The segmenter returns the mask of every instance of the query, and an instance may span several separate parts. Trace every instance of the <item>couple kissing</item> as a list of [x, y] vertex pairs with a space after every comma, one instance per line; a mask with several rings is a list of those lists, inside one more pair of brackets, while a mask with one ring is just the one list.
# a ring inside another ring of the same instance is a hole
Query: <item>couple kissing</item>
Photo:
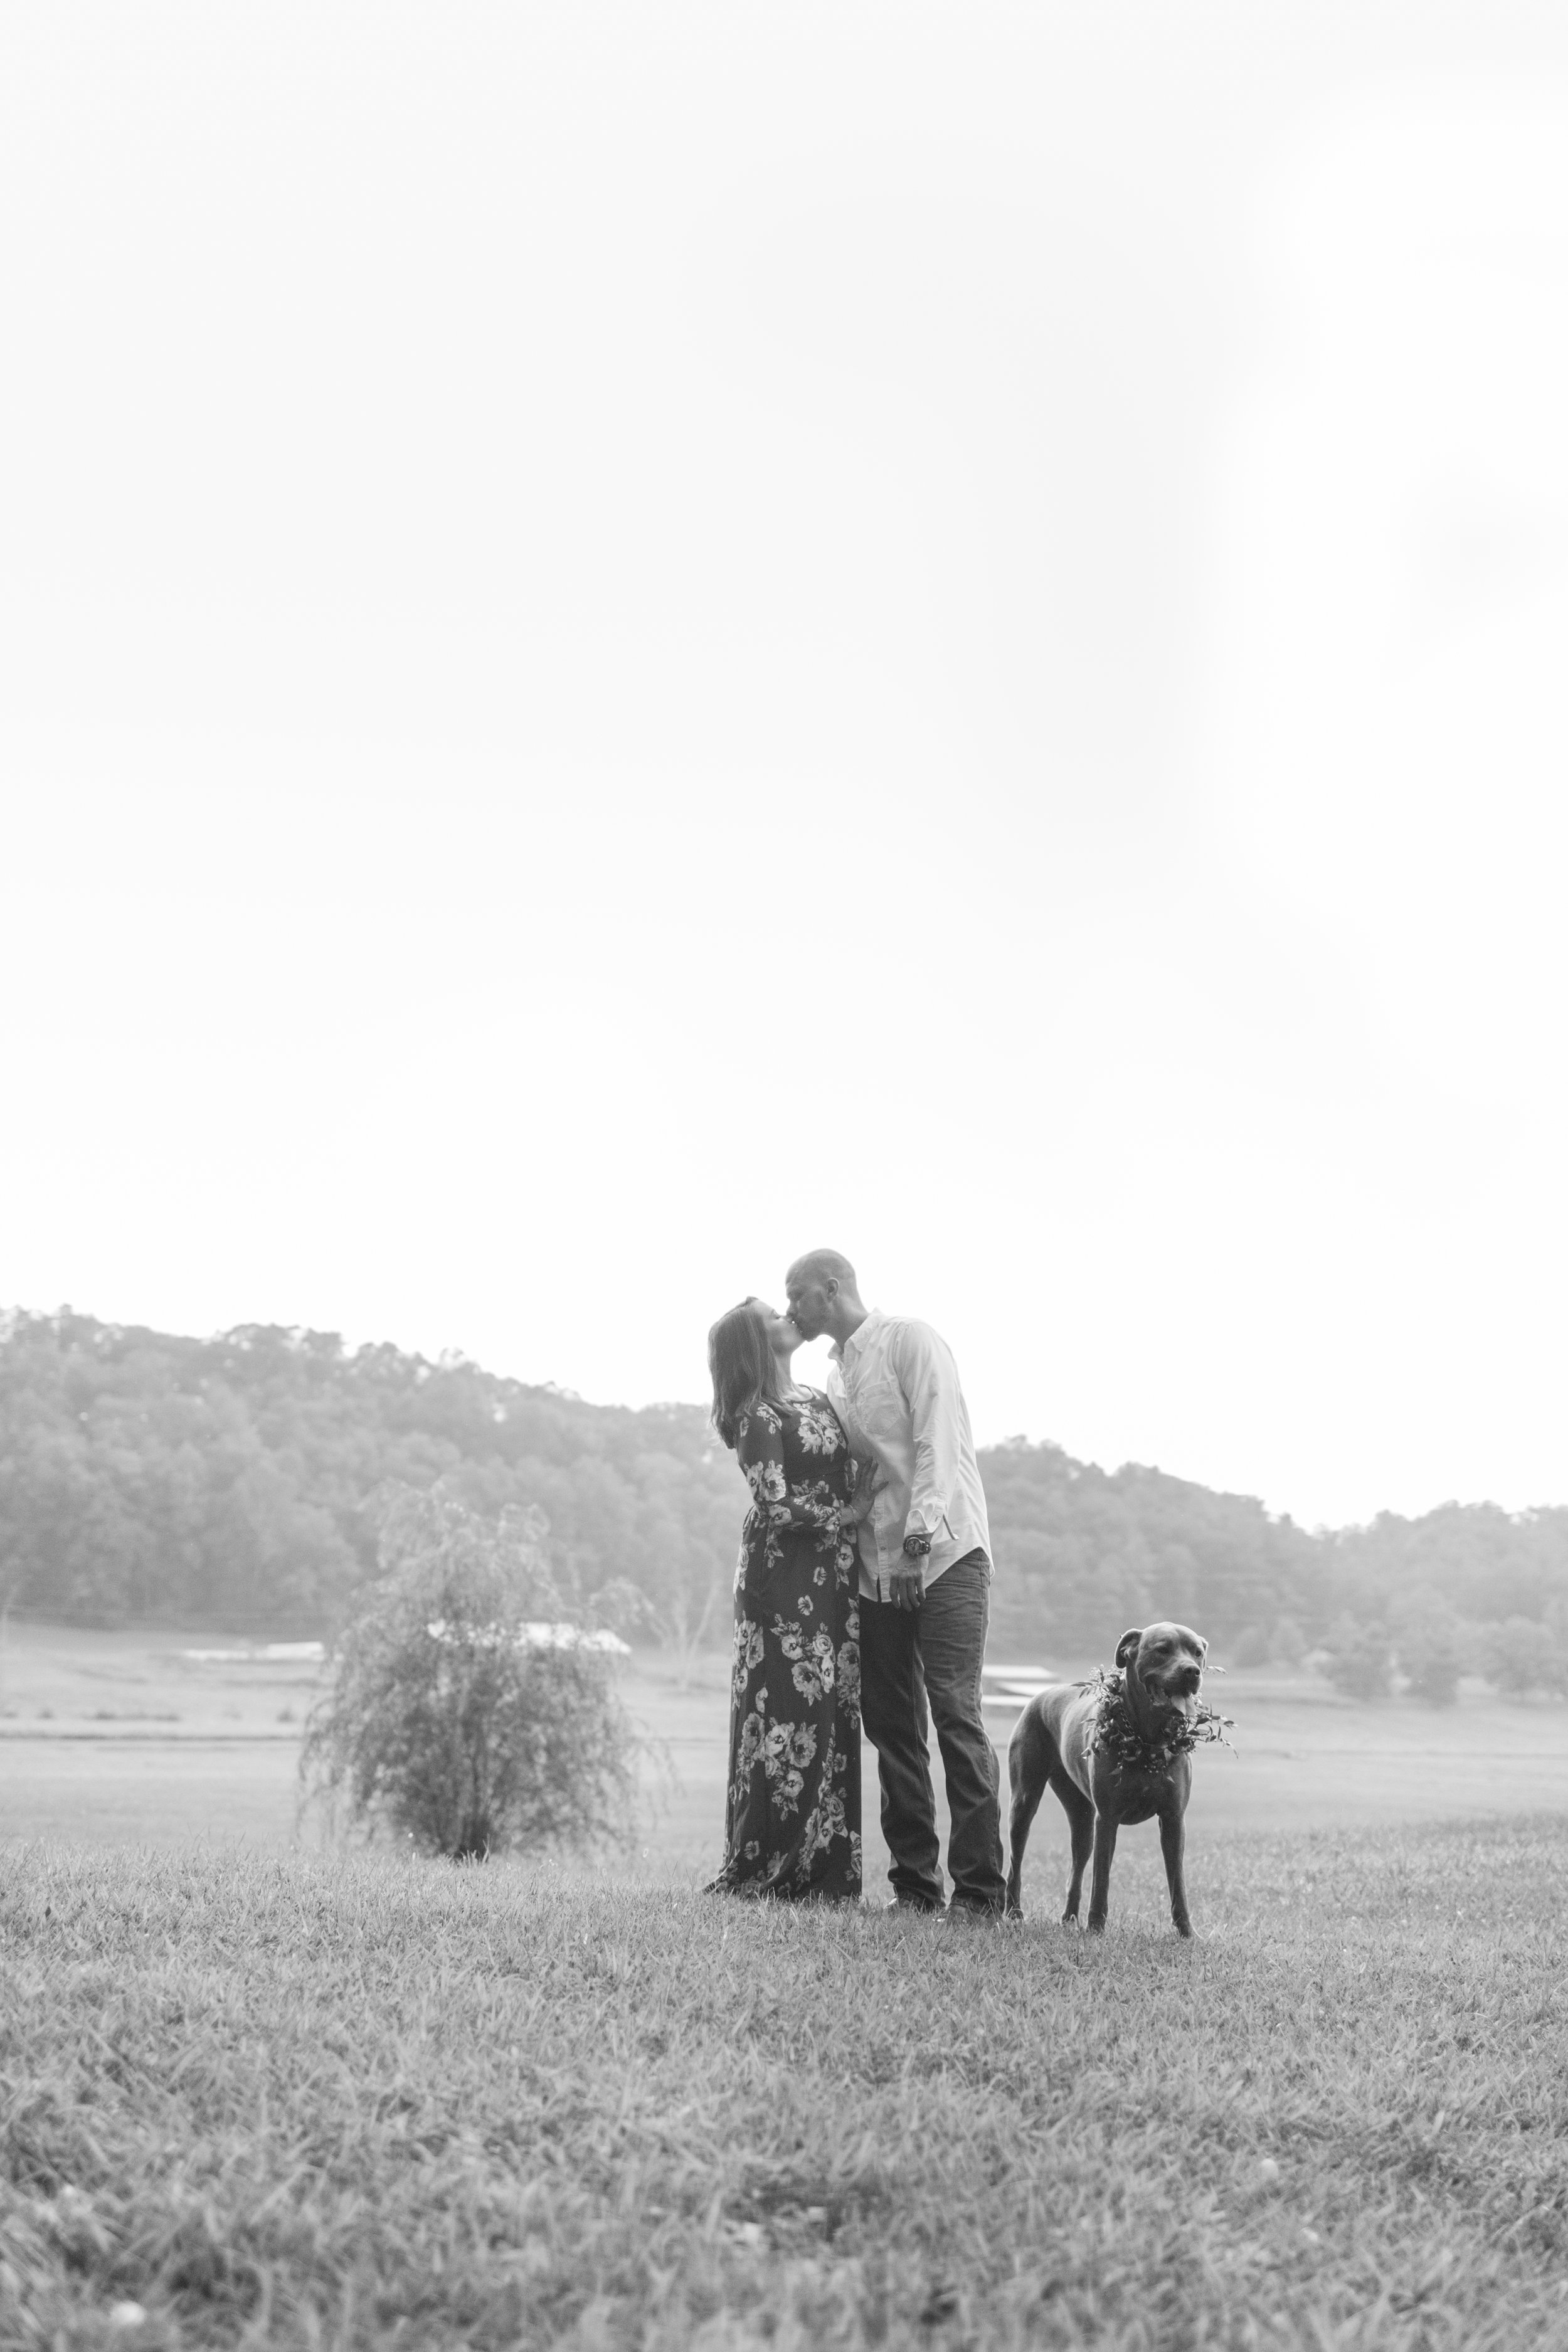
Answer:
[[[952, 1918], [1001, 1918], [1005, 1904], [997, 1759], [983, 1723], [981, 1685], [992, 1570], [985, 1504], [955, 1361], [942, 1338], [925, 1323], [865, 1307], [852, 1265], [837, 1251], [814, 1250], [789, 1268], [784, 1314], [752, 1297], [717, 1320], [708, 1337], [715, 1429], [736, 1456], [752, 1491], [736, 1573], [725, 1859], [710, 1892], [855, 1902], [861, 1891], [860, 1721], [878, 1755], [881, 1822], [896, 1906], [940, 1915], [945, 1901], [928, 1744], [929, 1721], [935, 1720], [951, 1819]], [[800, 1343], [825, 1336], [833, 1339], [826, 1393], [795, 1383], [791, 1361]]]

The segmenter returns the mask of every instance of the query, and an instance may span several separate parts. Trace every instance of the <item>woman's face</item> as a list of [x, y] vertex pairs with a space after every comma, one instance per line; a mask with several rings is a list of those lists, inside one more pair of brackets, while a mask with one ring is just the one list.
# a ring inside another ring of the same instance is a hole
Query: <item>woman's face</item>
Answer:
[[753, 1308], [763, 1323], [769, 1345], [776, 1354], [791, 1354], [802, 1342], [802, 1334], [787, 1315], [781, 1315], [763, 1301], [752, 1301]]

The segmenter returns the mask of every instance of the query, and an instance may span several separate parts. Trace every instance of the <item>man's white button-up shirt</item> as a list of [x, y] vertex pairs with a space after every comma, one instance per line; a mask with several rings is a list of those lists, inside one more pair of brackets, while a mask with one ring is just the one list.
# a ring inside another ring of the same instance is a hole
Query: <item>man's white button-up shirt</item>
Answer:
[[858, 1462], [873, 1459], [883, 1483], [859, 1528], [861, 1595], [884, 1601], [890, 1598], [889, 1575], [914, 1566], [901, 1552], [905, 1534], [929, 1534], [932, 1548], [921, 1563], [926, 1586], [976, 1548], [991, 1556], [986, 1508], [966, 1409], [952, 1353], [929, 1324], [872, 1309], [851, 1337], [831, 1350], [827, 1389]]

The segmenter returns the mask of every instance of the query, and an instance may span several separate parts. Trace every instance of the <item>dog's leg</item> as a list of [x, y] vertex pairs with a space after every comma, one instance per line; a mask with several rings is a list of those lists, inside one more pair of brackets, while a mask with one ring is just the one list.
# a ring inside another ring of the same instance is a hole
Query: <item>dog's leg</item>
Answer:
[[1082, 1879], [1092, 1851], [1095, 1816], [1094, 1807], [1063, 1769], [1054, 1776], [1051, 1784], [1068, 1816], [1071, 1844], [1071, 1873], [1063, 1916], [1063, 1925], [1078, 1926]]
[[1109, 1880], [1116, 1844], [1119, 1824], [1114, 1813], [1096, 1808], [1094, 1822], [1090, 1904], [1087, 1926], [1090, 1933], [1103, 1932], [1108, 1914]]
[[1054, 1740], [1033, 1702], [1021, 1717], [1009, 1744], [1008, 1767], [1011, 1799], [1009, 1829], [1010, 1864], [1006, 1885], [1006, 1912], [1021, 1916], [1021, 1875], [1025, 1851], [1032, 1823], [1058, 1758]]
[[1163, 1810], [1160, 1816], [1160, 1835], [1168, 1884], [1173, 1920], [1177, 1935], [1189, 1938], [1193, 1933], [1185, 1895], [1184, 1864], [1184, 1823], [1180, 1809]]

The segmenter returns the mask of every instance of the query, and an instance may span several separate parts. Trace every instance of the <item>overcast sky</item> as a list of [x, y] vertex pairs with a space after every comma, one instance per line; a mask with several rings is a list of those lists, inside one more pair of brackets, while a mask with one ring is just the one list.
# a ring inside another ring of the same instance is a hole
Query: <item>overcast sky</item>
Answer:
[[1568, 1116], [1562, 1040], [1568, 971], [1568, 19], [1556, 5], [847, 5], [81, 6], [48, 0], [0, 19], [0, 741], [6, 816], [0, 1300], [199, 1332], [254, 1320], [341, 1329], [625, 1402], [703, 1395], [708, 1322], [814, 1244], [848, 1252], [872, 1300], [931, 1318], [957, 1349], [975, 1424], [1254, 1493], [1311, 1523], [1461, 1499], [1568, 1503]]

